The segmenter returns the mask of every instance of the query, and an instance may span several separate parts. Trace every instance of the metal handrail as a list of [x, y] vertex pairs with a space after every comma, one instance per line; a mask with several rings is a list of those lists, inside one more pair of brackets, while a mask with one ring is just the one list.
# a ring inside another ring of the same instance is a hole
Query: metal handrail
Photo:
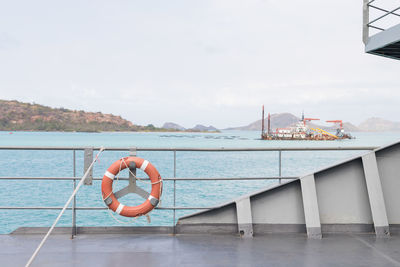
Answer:
[[370, 25], [379, 20], [391, 14], [395, 15], [393, 13], [398, 10], [400, 9], [400, 6], [392, 10], [387, 12], [379, 17], [369, 22], [367, 25]]
[[[282, 151], [349, 151], [362, 150], [364, 151], [378, 148], [374, 146], [360, 146], [356, 147], [352, 146], [339, 146], [337, 147], [279, 147], [257, 148], [167, 148], [163, 147], [157, 148], [135, 147], [110, 147], [105, 149], [108, 151], [132, 151], [133, 148], [136, 151], [156, 151], [161, 152], [166, 151], [173, 152], [173, 177], [167, 177], [162, 179], [166, 181], [173, 181], [173, 206], [169, 207], [155, 207], [159, 210], [169, 210], [173, 211], [173, 225], [175, 234], [176, 218], [176, 210], [204, 210], [218, 207], [219, 206], [199, 207], [182, 207], [176, 206], [176, 181], [219, 181], [224, 180], [228, 181], [253, 180], [279, 180], [279, 184], [283, 180], [291, 180], [300, 178], [295, 176], [282, 176]], [[279, 176], [261, 177], [186, 177], [176, 178], [176, 152], [195, 152], [261, 152], [274, 151], [279, 152], [278, 158]], [[0, 180], [36, 180], [73, 181], [73, 189], [75, 189], [76, 181], [82, 179], [76, 176], [76, 151], [82, 151], [88, 148], [95, 150], [100, 150], [100, 147], [43, 147], [21, 146], [0, 146], [0, 150], [43, 150], [50, 151], [61, 150], [73, 152], [73, 177], [0, 177]], [[77, 234], [76, 227], [76, 210], [107, 210], [107, 207], [76, 207], [76, 198], [74, 197], [71, 207], [66, 208], [72, 211], [72, 237]], [[0, 210], [59, 210], [63, 207], [36, 207], [0, 206]], [[92, 180], [98, 181], [102, 180], [102, 177], [93, 177]], [[121, 177], [120, 180], [129, 180], [129, 178]], [[139, 178], [145, 180], [149, 178]]]
[[[376, 1], [374, 0], [363, 0], [363, 40], [364, 44], [367, 44], [370, 35], [369, 28], [377, 29], [378, 30], [385, 31], [386, 29], [373, 25], [375, 23], [390, 15], [400, 17], [400, 14], [394, 12], [400, 10], [400, 6], [390, 10], [380, 7], [376, 5], [377, 4], [373, 5], [371, 4]], [[370, 8], [383, 12], [384, 12], [384, 14], [370, 21]]]
[[[0, 206], [0, 210], [60, 210], [64, 208], [62, 207], [33, 207], [35, 206], [29, 207], [8, 206]], [[155, 207], [155, 209], [164, 210], [190, 210], [207, 209], [211, 209], [217, 207], [215, 206], [211, 206], [209, 207]], [[108, 208], [106, 207], [78, 207], [72, 208], [74, 207], [68, 207], [67, 210], [74, 210], [72, 209], [79, 210], [108, 210]]]
[[[210, 180], [214, 181], [223, 180], [267, 180], [290, 179], [297, 179], [300, 177], [292, 176], [285, 177], [281, 176], [271, 176], [269, 177], [214, 177], [201, 177], [197, 178], [193, 177], [177, 178], [161, 178], [165, 181], [205, 181]], [[0, 177], [0, 180], [80, 180], [80, 177]], [[103, 178], [95, 177], [91, 180], [101, 181]], [[123, 178], [117, 178], [120, 180], [128, 180], [130, 179], [125, 177]], [[141, 180], [151, 180], [148, 178], [143, 178], [137, 177]]]
[[[156, 147], [149, 148], [141, 147], [107, 147], [105, 151], [129, 151], [133, 148], [137, 151], [175, 151], [180, 152], [184, 151], [193, 152], [243, 152], [266, 151], [311, 151], [352, 150], [372, 150], [378, 148], [377, 146], [338, 146], [334, 147], [277, 147], [255, 148], [227, 148], [223, 147], [219, 148], [201, 148], [185, 147], [176, 148]], [[95, 150], [100, 150], [101, 147], [46, 147], [20, 146], [0, 146], [0, 150], [50, 150], [82, 151], [88, 148]]]
[[385, 29], [371, 25], [370, 25], [367, 27], [373, 28], [378, 30], [385, 31]]
[[[389, 14], [390, 11], [373, 5], [371, 5], [369, 3], [369, 7], [379, 10], [384, 12], [388, 12]], [[399, 16], [400, 18], [400, 14], [394, 13], [394, 12], [390, 14], [392, 14], [396, 16]]]

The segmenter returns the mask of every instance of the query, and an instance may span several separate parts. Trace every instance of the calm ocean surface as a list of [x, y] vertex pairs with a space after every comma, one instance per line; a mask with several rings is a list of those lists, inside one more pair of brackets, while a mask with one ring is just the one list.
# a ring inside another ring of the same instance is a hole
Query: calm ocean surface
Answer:
[[[337, 141], [259, 141], [259, 132], [235, 131], [226, 131], [221, 133], [94, 133], [14, 132], [0, 132], [0, 146], [70, 146], [167, 147], [232, 148], [255, 147], [292, 147], [345, 146], [379, 146], [395, 142], [400, 139], [400, 133], [354, 133], [357, 139]], [[278, 152], [177, 152], [177, 177], [257, 177], [278, 175]], [[0, 150], [0, 177], [46, 176], [59, 177], [73, 177], [73, 161], [72, 151], [20, 151]], [[61, 181], [1, 180], [0, 195], [0, 206], [63, 206], [72, 192], [73, 188], [72, 181]], [[177, 181], [177, 206], [212, 206], [232, 199], [237, 196], [277, 184], [277, 181]], [[324, 151], [318, 152], [307, 151], [303, 152], [282, 152], [282, 176], [299, 176], [358, 154], [363, 151]], [[50, 226], [60, 211], [32, 210], [0, 210], [1, 233], [7, 233], [21, 226]], [[125, 225], [114, 220], [107, 211], [77, 211], [77, 226], [98, 226]], [[173, 177], [173, 152], [138, 152], [138, 156], [149, 160], [159, 171], [162, 177]], [[100, 188], [101, 181], [94, 181], [93, 186], [83, 186], [77, 196], [77, 207], [103, 207]], [[128, 154], [121, 152], [104, 151], [94, 169], [94, 177], [101, 177], [110, 164]], [[172, 225], [172, 211], [155, 210], [151, 214], [151, 225]], [[165, 181], [161, 207], [173, 206], [173, 181]], [[77, 164], [76, 170], [77, 176], [83, 176], [83, 152], [76, 152]], [[121, 199], [122, 204], [137, 205], [143, 201], [137, 197], [128, 195]], [[118, 217], [118, 219], [132, 225], [149, 225], [146, 218], [140, 218], [131, 223], [129, 218]], [[66, 211], [58, 226], [71, 226], [71, 211]], [[177, 217], [195, 212], [195, 210], [177, 211]], [[114, 191], [127, 185], [127, 181], [119, 181]], [[137, 184], [150, 191], [149, 184]], [[127, 177], [127, 173], [123, 172], [120, 177]], [[138, 169], [139, 176], [143, 177], [143, 173]]]

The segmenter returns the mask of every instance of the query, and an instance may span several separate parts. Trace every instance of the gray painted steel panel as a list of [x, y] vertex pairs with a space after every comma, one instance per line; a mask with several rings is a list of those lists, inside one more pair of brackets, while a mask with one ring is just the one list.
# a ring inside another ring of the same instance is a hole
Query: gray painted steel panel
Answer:
[[[172, 226], [152, 226], [148, 227], [144, 226], [131, 227], [117, 226], [112, 226], [110, 227], [77, 227], [78, 234], [173, 234], [174, 230]], [[183, 224], [176, 227], [176, 234], [203, 234], [207, 233], [212, 234], [232, 234], [238, 236], [238, 224]], [[305, 224], [253, 224], [254, 232], [258, 235], [278, 233], [306, 233], [306, 229]], [[373, 224], [321, 224], [323, 234], [324, 233], [367, 233], [374, 234], [374, 228]], [[21, 235], [42, 234], [46, 234], [49, 228], [47, 227], [20, 227], [11, 233], [11, 235]], [[70, 234], [72, 229], [69, 227], [56, 227], [53, 232], [53, 234]], [[400, 234], [400, 224], [390, 224], [390, 230], [392, 234]]]
[[400, 200], [400, 146], [393, 146], [380, 151], [376, 153], [378, 165], [379, 174], [381, 178], [382, 188], [385, 201], [388, 220], [389, 224], [400, 224], [400, 206], [399, 208]]
[[302, 199], [301, 194], [300, 182], [297, 180], [251, 197], [252, 207], [253, 224], [305, 224]]
[[366, 52], [370, 52], [376, 49], [377, 49], [381, 48], [389, 44], [394, 43], [400, 41], [400, 24], [395, 26], [394, 26], [384, 31], [378, 33], [370, 37], [366, 46], [365, 49]]
[[372, 224], [372, 218], [364, 175], [361, 160], [357, 159], [316, 174], [315, 176], [318, 201], [320, 212], [321, 224]]
[[[173, 227], [165, 226], [111, 226], [109, 227], [76, 227], [77, 234], [173, 234]], [[15, 230], [10, 234], [14, 235], [35, 234], [45, 234], [49, 231], [49, 227], [20, 227]], [[71, 227], [55, 227], [52, 234], [71, 234]]]
[[304, 224], [253, 224], [253, 231], [256, 235], [256, 236], [265, 234], [286, 233], [302, 233], [306, 234], [306, 225]]
[[322, 224], [321, 227], [322, 227], [322, 231], [324, 234], [329, 233], [367, 233], [374, 234], [374, 225], [372, 224], [357, 224], [351, 223], [353, 224]]
[[390, 224], [389, 226], [391, 234], [393, 235], [394, 234], [399, 234], [400, 236], [400, 224]]
[[[322, 228], [322, 232], [373, 232], [373, 222], [362, 157], [369, 153], [364, 152], [360, 155], [346, 160], [334, 165], [323, 168], [313, 173], [315, 180], [315, 185], [318, 203], [319, 214]], [[242, 197], [250, 197], [254, 234], [277, 232], [305, 232], [305, 221], [300, 184], [299, 180], [294, 180], [272, 188], [265, 188]], [[382, 183], [382, 190], [387, 208], [388, 220], [391, 228], [397, 231], [400, 220], [400, 142], [392, 144], [376, 149], [377, 164]], [[223, 222], [229, 231], [234, 231], [236, 213], [235, 200], [223, 204], [223, 206], [199, 212], [180, 218], [178, 222], [181, 228], [204, 224], [208, 225], [207, 231], [212, 231], [213, 225], [219, 225]]]
[[400, 24], [376, 34], [370, 37], [369, 38], [365, 47], [365, 52], [378, 55], [395, 59], [400, 59]]
[[321, 238], [321, 226], [319, 212], [317, 196], [316, 190], [315, 179], [314, 175], [308, 175], [300, 179], [301, 185], [302, 195], [306, 224], [307, 234], [309, 238]]
[[381, 184], [381, 180], [379, 174], [375, 152], [371, 152], [366, 155], [362, 156], [363, 167], [370, 203], [373, 221], [374, 221], [375, 232], [377, 237], [384, 237], [390, 235], [385, 202], [384, 198]]
[[238, 224], [236, 223], [227, 224], [227, 223], [195, 223], [191, 224], [177, 224], [176, 229], [176, 233], [179, 234], [220, 234], [239, 235], [238, 232]]
[[242, 236], [247, 237], [252, 237], [253, 235], [253, 225], [252, 220], [251, 205], [250, 200], [247, 196], [246, 198], [243, 198], [236, 200], [237, 220], [239, 234]]
[[209, 210], [204, 212], [200, 212], [193, 215], [186, 216], [179, 219], [178, 224], [184, 224], [182, 223], [191, 224], [191, 223], [198, 224], [206, 223], [217, 224], [237, 224], [236, 206], [234, 202], [233, 202], [228, 205], [218, 208]]

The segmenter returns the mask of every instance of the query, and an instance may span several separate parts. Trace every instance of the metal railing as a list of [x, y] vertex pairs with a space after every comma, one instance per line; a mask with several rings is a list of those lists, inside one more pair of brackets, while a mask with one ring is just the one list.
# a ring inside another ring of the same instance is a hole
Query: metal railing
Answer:
[[[363, 41], [366, 45], [370, 36], [370, 28], [381, 31], [385, 31], [388, 27], [377, 26], [377, 22], [381, 22], [385, 18], [389, 16], [400, 17], [400, 5], [393, 8], [387, 8], [377, 5], [376, 2], [380, 2], [380, 0], [363, 0]], [[370, 16], [371, 10], [379, 12], [382, 15], [379, 15], [373, 19], [370, 20]], [[391, 26], [393, 26], [400, 23], [400, 20], [399, 21]]]
[[[173, 177], [167, 177], [162, 179], [165, 181], [173, 181], [173, 206], [169, 207], [157, 207], [154, 209], [163, 210], [173, 210], [173, 217], [172, 221], [175, 234], [176, 216], [176, 210], [204, 210], [218, 207], [219, 206], [199, 207], [192, 206], [184, 207], [176, 206], [176, 181], [227, 181], [232, 180], [236, 181], [245, 180], [278, 180], [280, 184], [282, 180], [290, 180], [297, 179], [300, 177], [286, 176], [282, 176], [282, 152], [287, 151], [347, 151], [364, 150], [364, 151], [376, 149], [378, 147], [363, 147], [282, 147], [260, 148], [142, 148], [112, 147], [106, 148], [106, 151], [113, 151], [126, 152], [133, 151], [166, 151], [173, 152]], [[278, 176], [260, 177], [220, 177], [216, 178], [208, 177], [190, 177], [180, 178], [176, 177], [176, 164], [177, 152], [184, 152], [261, 152], [274, 151], [278, 152]], [[0, 150], [41, 150], [52, 151], [57, 150], [68, 151], [72, 151], [72, 159], [73, 177], [0, 177], [0, 180], [44, 180], [67, 181], [73, 181], [73, 191], [76, 186], [76, 181], [81, 179], [81, 177], [76, 177], [76, 151], [85, 151], [89, 147], [13, 147], [1, 146]], [[72, 237], [77, 234], [76, 217], [76, 210], [107, 210], [107, 207], [76, 207], [76, 197], [73, 198], [72, 206], [66, 209], [72, 211]], [[0, 210], [60, 210], [64, 207], [38, 206], [0, 206]], [[101, 181], [103, 177], [93, 177], [92, 180]], [[101, 149], [98, 147], [90, 147], [94, 151]], [[129, 180], [129, 178], [119, 178], [119, 180]], [[140, 178], [144, 180], [148, 180], [148, 178]]]

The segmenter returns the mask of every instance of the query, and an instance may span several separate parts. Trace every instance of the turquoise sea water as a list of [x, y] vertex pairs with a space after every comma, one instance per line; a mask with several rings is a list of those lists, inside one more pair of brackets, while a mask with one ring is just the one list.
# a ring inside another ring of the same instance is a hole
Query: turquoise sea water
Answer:
[[[234, 131], [219, 133], [69, 133], [47, 132], [0, 132], [0, 146], [64, 146], [163, 147], [210, 147], [215, 148], [274, 147], [355, 146], [379, 146], [398, 141], [400, 137], [400, 133], [355, 133], [356, 139], [352, 140], [332, 141], [266, 141], [258, 140], [260, 132]], [[177, 177], [257, 177], [278, 175], [278, 152], [177, 152]], [[5, 177], [45, 176], [60, 177], [73, 177], [73, 160], [72, 151], [22, 151], [0, 150], [0, 176]], [[0, 206], [63, 206], [72, 192], [73, 188], [72, 181], [61, 181], [1, 180], [0, 193]], [[277, 181], [251, 181], [177, 181], [177, 206], [212, 206], [232, 199], [237, 196], [277, 184]], [[282, 176], [298, 176], [362, 153], [361, 151], [301, 151], [297, 152], [282, 152]], [[54, 210], [0, 210], [0, 233], [7, 233], [21, 226], [51, 226], [59, 211]], [[77, 214], [77, 226], [98, 226], [125, 225], [114, 220], [107, 211], [93, 211], [79, 210]], [[162, 177], [173, 177], [173, 152], [138, 152], [138, 156], [147, 159], [155, 165]], [[93, 185], [82, 187], [77, 196], [77, 207], [103, 207], [100, 190], [101, 181], [94, 181]], [[121, 157], [127, 156], [126, 152], [104, 151], [94, 169], [94, 177], [102, 177], [108, 166]], [[151, 213], [151, 225], [172, 225], [172, 211], [156, 210]], [[173, 206], [173, 181], [165, 181], [161, 206]], [[76, 170], [77, 176], [83, 176], [83, 152], [76, 152], [77, 163]], [[120, 200], [126, 205], [137, 205], [143, 200], [130, 194]], [[123, 217], [117, 218], [132, 225], [148, 225], [146, 218], [139, 218], [133, 222]], [[71, 226], [71, 212], [67, 211], [60, 221], [59, 226]], [[195, 210], [177, 211], [177, 217], [195, 212]], [[119, 181], [115, 188], [116, 191], [126, 185], [127, 181]], [[137, 183], [150, 192], [150, 185]], [[127, 177], [127, 173], [123, 172], [120, 177]], [[143, 173], [138, 174], [143, 177]]]

